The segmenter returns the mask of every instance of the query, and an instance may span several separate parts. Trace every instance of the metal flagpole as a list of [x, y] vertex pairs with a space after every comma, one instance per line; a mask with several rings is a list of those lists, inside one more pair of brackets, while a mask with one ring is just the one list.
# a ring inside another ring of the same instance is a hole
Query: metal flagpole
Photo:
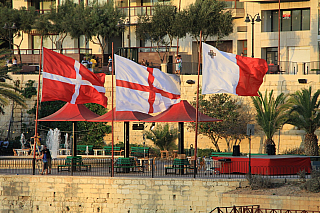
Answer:
[[194, 160], [194, 178], [195, 178], [197, 171], [197, 143], [198, 125], [198, 117], [199, 111], [198, 113], [199, 103], [199, 90], [200, 72], [200, 64], [201, 60], [202, 44], [202, 31], [200, 31], [200, 43], [199, 50], [198, 67], [198, 76], [197, 89], [196, 106], [196, 117], [195, 134], [195, 143]]
[[280, 71], [280, 33], [281, 27], [280, 29], [281, 21], [280, 23], [281, 18], [280, 13], [281, 13], [280, 6], [280, 0], [278, 2], [279, 5], [278, 10], [278, 71]]
[[[176, 55], [180, 54], [179, 53], [179, 37], [177, 37], [177, 51]], [[181, 5], [181, 0], [179, 0], [179, 5], [178, 10], [180, 13]]]
[[114, 111], [116, 110], [112, 110], [114, 109], [114, 104], [113, 106], [114, 100], [114, 44], [112, 41], [112, 108], [111, 107], [112, 111], [112, 163], [111, 167], [112, 169], [111, 173], [111, 177], [114, 177]]
[[37, 141], [39, 140], [37, 128], [38, 128], [38, 115], [39, 107], [40, 89], [41, 72], [42, 68], [42, 57], [43, 39], [43, 35], [41, 35], [41, 39], [40, 54], [39, 71], [38, 79], [37, 100], [36, 114], [35, 125], [35, 131], [33, 153], [33, 159], [32, 163], [33, 175], [35, 175], [35, 157]]

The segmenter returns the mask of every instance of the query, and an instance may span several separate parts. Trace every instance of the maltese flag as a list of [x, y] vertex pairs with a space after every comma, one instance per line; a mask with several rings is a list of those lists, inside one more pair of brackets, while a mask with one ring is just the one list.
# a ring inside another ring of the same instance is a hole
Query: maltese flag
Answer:
[[202, 80], [202, 94], [224, 93], [228, 93], [241, 96], [258, 96], [258, 91], [260, 86], [263, 82], [263, 78], [268, 70], [267, 62], [263, 59], [246, 57], [224, 52], [220, 51], [214, 47], [204, 43], [202, 43], [203, 47], [202, 52], [203, 63]]
[[138, 64], [126, 58], [114, 54], [116, 79], [116, 111], [136, 111], [149, 114], [150, 113], [155, 113], [164, 111], [172, 105], [180, 102], [180, 78], [174, 74], [167, 74], [156, 68], [149, 68]]
[[107, 98], [105, 95], [104, 81], [105, 83], [105, 74], [94, 74], [77, 61], [71, 58], [55, 52], [45, 48], [43, 48], [43, 70], [42, 74], [43, 78], [42, 89], [42, 102], [47, 101], [54, 101], [59, 100], [68, 102], [72, 104], [97, 103], [107, 108]]

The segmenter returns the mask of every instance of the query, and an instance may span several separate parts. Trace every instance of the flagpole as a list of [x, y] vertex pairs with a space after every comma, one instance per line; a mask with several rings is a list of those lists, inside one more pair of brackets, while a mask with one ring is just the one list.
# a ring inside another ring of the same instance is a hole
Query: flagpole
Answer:
[[[179, 37], [177, 37], [177, 51], [176, 55], [178, 56], [179, 52]], [[181, 5], [181, 0], [179, 0], [179, 5], [178, 10], [180, 13]]]
[[201, 41], [202, 35], [202, 31], [200, 31], [200, 43], [199, 50], [198, 67], [198, 76], [197, 89], [196, 106], [196, 116], [195, 133], [195, 143], [194, 160], [194, 178], [195, 178], [197, 170], [197, 143], [198, 125], [198, 119], [199, 97], [199, 90], [200, 72], [200, 65], [201, 59], [202, 45]]
[[114, 110], [114, 104], [113, 106], [114, 100], [114, 44], [112, 41], [112, 163], [111, 167], [112, 167], [111, 173], [111, 177], [114, 177], [114, 112], [113, 108]]
[[41, 34], [40, 56], [39, 69], [38, 81], [37, 98], [36, 116], [35, 123], [35, 132], [34, 139], [33, 156], [32, 166], [33, 170], [33, 175], [35, 175], [35, 159], [36, 147], [38, 139], [38, 130], [37, 132], [38, 124], [38, 115], [39, 107], [40, 89], [41, 72], [42, 68], [42, 55], [43, 41], [43, 37]]

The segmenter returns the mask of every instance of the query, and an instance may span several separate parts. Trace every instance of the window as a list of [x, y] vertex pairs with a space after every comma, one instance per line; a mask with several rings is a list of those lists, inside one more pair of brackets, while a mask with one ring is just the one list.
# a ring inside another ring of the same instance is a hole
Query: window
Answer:
[[[280, 11], [280, 30], [283, 31], [293, 31], [310, 30], [310, 10], [309, 8], [307, 9], [300, 9], [284, 10]], [[262, 11], [262, 20], [261, 31], [264, 32], [277, 32], [278, 30], [278, 10], [273, 10], [275, 11]]]
[[240, 55], [248, 57], [247, 56], [247, 40], [238, 40], [238, 49], [237, 54]]
[[239, 0], [224, 0], [227, 6], [226, 7], [226, 8], [235, 9], [243, 9], [244, 7], [244, 2], [239, 2]]

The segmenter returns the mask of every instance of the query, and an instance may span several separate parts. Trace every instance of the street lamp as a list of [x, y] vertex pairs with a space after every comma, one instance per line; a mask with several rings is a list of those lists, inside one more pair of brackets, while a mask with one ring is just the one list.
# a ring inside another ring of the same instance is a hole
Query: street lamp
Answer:
[[250, 21], [252, 25], [252, 56], [250, 57], [254, 58], [254, 23], [257, 22], [261, 22], [260, 16], [259, 13], [253, 16], [253, 17], [249, 14], [248, 13], [245, 21], [245, 22], [249, 23]]
[[14, 22], [10, 28], [9, 26], [6, 22], [3, 28], [4, 29], [9, 31], [9, 48], [11, 51], [11, 47], [12, 41], [11, 43], [12, 39], [11, 34], [11, 30], [16, 30], [17, 28]]

